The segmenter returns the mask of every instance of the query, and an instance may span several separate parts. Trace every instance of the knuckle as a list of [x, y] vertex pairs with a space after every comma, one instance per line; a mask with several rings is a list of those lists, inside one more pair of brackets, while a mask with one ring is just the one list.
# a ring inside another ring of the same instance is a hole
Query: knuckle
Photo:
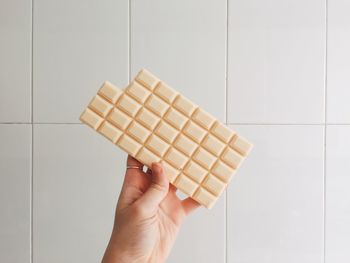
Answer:
[[166, 193], [168, 191], [168, 187], [167, 186], [156, 183], [152, 184], [151, 187], [157, 191], [164, 193]]

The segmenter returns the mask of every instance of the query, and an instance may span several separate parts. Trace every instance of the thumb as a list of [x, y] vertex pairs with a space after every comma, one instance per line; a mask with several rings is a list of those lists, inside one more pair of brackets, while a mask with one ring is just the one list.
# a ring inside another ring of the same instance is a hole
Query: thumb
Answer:
[[165, 173], [163, 166], [159, 163], [152, 163], [151, 183], [149, 187], [145, 193], [143, 194], [141, 198], [137, 200], [138, 204], [138, 205], [142, 206], [147, 210], [152, 210], [158, 207], [158, 206], [163, 200], [166, 196], [168, 192], [169, 186], [169, 181]]

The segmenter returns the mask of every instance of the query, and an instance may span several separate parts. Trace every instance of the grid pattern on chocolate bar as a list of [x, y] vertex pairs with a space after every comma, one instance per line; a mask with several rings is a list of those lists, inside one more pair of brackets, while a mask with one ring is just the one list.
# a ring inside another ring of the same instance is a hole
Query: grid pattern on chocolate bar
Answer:
[[231, 179], [233, 175], [249, 152], [252, 145], [240, 136], [202, 109], [146, 70], [141, 70], [125, 90], [118, 89], [109, 82], [105, 82], [81, 116], [81, 121], [87, 124], [132, 156], [149, 167], [152, 162], [163, 161], [170, 182], [183, 192], [208, 208], [212, 207]]

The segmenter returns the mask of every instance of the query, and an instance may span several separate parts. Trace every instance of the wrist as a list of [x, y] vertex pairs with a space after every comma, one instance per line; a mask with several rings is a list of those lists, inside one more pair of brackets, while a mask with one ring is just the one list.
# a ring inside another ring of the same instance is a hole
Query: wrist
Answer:
[[133, 256], [129, 255], [128, 250], [122, 247], [120, 242], [118, 242], [116, 238], [112, 236], [110, 241], [108, 245], [103, 258], [102, 263], [126, 263], [133, 262], [132, 257]]
[[112, 247], [108, 247], [106, 251], [103, 258], [102, 263], [124, 263], [133, 262], [133, 260], [127, 255], [123, 252], [117, 250]]

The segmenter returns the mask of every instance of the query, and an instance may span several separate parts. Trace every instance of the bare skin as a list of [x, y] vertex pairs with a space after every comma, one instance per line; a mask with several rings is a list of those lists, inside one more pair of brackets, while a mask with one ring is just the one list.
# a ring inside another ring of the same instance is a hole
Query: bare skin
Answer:
[[[123, 185], [117, 205], [114, 226], [110, 240], [103, 258], [102, 263], [150, 262], [155, 263], [165, 262], [171, 250], [183, 221], [189, 213], [196, 209], [200, 205], [191, 198], [180, 200], [177, 196], [175, 187], [170, 185], [161, 163], [152, 163], [152, 169], [146, 173], [139, 169], [127, 169], [125, 176]], [[142, 167], [142, 164], [130, 156], [128, 156], [127, 163], [129, 165]]]

